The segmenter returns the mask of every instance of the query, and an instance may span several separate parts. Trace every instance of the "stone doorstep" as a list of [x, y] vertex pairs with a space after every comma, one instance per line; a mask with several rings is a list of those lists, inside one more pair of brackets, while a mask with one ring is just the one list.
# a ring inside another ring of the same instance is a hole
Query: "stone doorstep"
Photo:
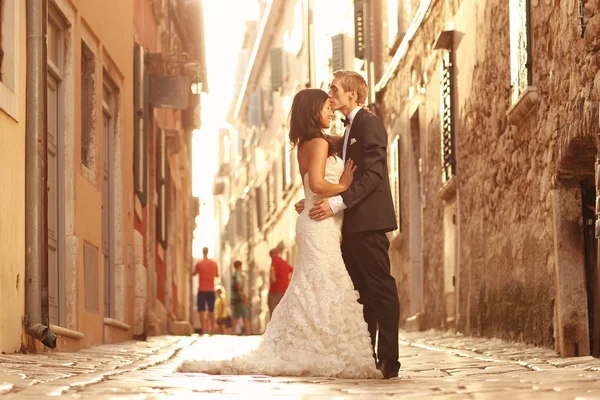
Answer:
[[180, 336], [189, 336], [193, 334], [193, 328], [189, 321], [173, 321], [169, 320], [168, 324], [168, 328], [169, 334]]

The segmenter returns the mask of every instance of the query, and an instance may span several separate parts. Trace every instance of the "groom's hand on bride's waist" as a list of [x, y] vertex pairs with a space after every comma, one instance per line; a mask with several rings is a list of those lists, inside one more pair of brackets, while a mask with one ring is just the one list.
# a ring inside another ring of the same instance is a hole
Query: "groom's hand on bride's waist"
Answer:
[[317, 221], [321, 221], [334, 215], [331, 209], [328, 199], [323, 199], [315, 202], [313, 207], [309, 211], [309, 218]]

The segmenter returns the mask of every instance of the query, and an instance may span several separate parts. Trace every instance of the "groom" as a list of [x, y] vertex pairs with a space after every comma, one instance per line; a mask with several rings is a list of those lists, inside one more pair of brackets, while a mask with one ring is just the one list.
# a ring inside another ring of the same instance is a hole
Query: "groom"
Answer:
[[355, 287], [359, 292], [374, 351], [376, 334], [379, 327], [377, 367], [386, 379], [397, 376], [400, 368], [398, 342], [399, 314], [399, 302], [395, 280], [390, 274], [389, 245], [386, 232], [397, 229], [394, 207], [389, 182], [387, 164], [387, 150], [388, 136], [382, 121], [359, 105], [365, 103], [368, 87], [364, 79], [360, 74], [350, 71], [336, 71], [329, 92], [330, 106], [344, 115], [345, 133], [343, 137], [328, 137], [332, 142], [337, 141], [344, 161], [352, 159], [357, 167], [352, 184], [348, 190], [339, 196], [319, 201], [309, 211], [309, 217], [314, 220], [321, 221], [345, 209], [342, 233], [342, 255], [347, 269]]

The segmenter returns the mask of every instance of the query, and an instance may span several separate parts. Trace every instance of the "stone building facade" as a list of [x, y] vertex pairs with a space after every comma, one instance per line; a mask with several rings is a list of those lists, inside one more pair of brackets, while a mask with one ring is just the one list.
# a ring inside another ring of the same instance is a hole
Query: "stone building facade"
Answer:
[[[181, 111], [157, 113], [152, 119], [150, 108], [164, 108], [153, 103], [151, 77], [166, 67], [161, 59], [151, 63], [154, 53], [163, 51], [169, 56], [187, 52], [185, 63], [177, 63], [189, 80], [184, 94], [192, 90], [190, 83], [205, 82], [201, 1], [131, 1], [29, 0], [25, 1], [0, 1], [0, 127], [6, 188], [1, 196], [0, 231], [5, 258], [0, 270], [0, 289], [4, 298], [0, 303], [0, 352], [15, 352], [21, 349], [70, 351], [101, 343], [112, 343], [163, 330], [149, 330], [147, 303], [163, 302], [172, 321], [189, 320], [190, 301], [191, 237], [198, 204], [191, 196], [191, 155], [188, 143], [192, 130], [199, 126], [199, 100], [191, 94]], [[153, 233], [157, 218], [148, 217], [140, 199], [148, 181], [156, 182], [147, 198], [155, 207], [147, 207], [164, 218], [163, 255], [165, 278], [147, 282], [146, 267], [154, 266], [144, 249], [155, 245]], [[162, 299], [156, 289], [157, 281], [168, 284]], [[163, 131], [162, 142], [153, 137], [159, 126]], [[149, 78], [144, 88], [144, 54]], [[157, 166], [162, 166], [163, 176], [151, 175]], [[149, 129], [150, 123], [156, 123], [157, 129]], [[144, 107], [145, 93], [150, 106]]]
[[557, 2], [530, 0], [443, 1], [421, 1], [405, 33], [398, 36], [398, 45], [376, 87], [378, 112], [384, 119], [390, 135], [390, 177], [393, 182], [401, 228], [392, 238], [393, 273], [397, 280], [405, 326], [417, 328], [451, 328], [470, 335], [508, 338], [556, 348], [563, 356], [598, 354], [599, 300], [595, 229], [596, 194], [595, 169], [598, 127], [598, 33], [600, 17], [592, 1]]
[[136, 261], [136, 279], [140, 284], [136, 289], [135, 299], [136, 315], [134, 334], [142, 336], [160, 334], [190, 334], [192, 330], [192, 275], [193, 271], [192, 242], [195, 219], [199, 211], [199, 199], [192, 196], [192, 137], [195, 130], [200, 129], [200, 94], [207, 89], [202, 0], [176, 1], [135, 0], [135, 31], [134, 70], [138, 71], [136, 84], [137, 104], [134, 109], [138, 118], [134, 137], [136, 151], [134, 163], [135, 191], [134, 203], [135, 207], [134, 254]]

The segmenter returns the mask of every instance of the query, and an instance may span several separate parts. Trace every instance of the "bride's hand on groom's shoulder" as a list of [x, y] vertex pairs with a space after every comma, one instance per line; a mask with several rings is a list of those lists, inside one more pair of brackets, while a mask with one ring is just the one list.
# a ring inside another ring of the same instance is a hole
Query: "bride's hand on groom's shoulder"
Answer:
[[367, 105], [359, 103], [358, 106], [362, 107], [365, 110], [370, 113], [372, 113], [372, 112]]
[[294, 204], [295, 209], [298, 214], [302, 213], [305, 207], [304, 202], [305, 200], [303, 199]]

